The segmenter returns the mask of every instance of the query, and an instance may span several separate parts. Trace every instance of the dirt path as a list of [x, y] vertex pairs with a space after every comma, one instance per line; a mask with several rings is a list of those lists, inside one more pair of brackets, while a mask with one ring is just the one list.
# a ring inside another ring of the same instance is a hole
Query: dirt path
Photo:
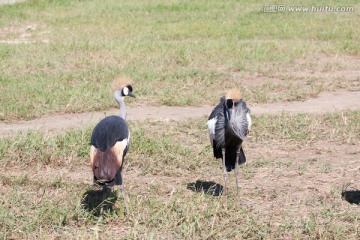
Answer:
[[[280, 112], [303, 113], [315, 113], [340, 112], [346, 110], [353, 110], [360, 109], [360, 92], [342, 92], [328, 93], [321, 94], [318, 98], [309, 100], [302, 102], [274, 103], [270, 104], [252, 105], [249, 103], [252, 114], [262, 114], [266, 113], [275, 114]], [[118, 114], [118, 109], [112, 109], [107, 111], [82, 113], [76, 114], [58, 114], [28, 121], [22, 121], [11, 123], [6, 123], [0, 122], [0, 137], [5, 137], [15, 133], [30, 130], [37, 130], [45, 132], [49, 132], [60, 131], [71, 128], [93, 125], [107, 115]], [[143, 107], [136, 107], [128, 108], [128, 120], [138, 120], [151, 119], [164, 121], [205, 116], [211, 112], [213, 106], [193, 107], [168, 107], [164, 106], [158, 107]]]

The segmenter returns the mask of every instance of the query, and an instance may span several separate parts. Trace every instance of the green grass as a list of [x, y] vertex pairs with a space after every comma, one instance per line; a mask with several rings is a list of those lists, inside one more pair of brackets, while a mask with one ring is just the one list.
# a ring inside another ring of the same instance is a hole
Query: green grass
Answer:
[[[232, 1], [221, 2], [217, 1], [120, 1], [108, 0], [100, 3], [94, 0], [78, 1], [64, 0], [60, 1], [30, 0], [22, 3], [0, 6], [0, 41], [17, 41], [21, 44], [15, 44], [0, 42], [0, 83], [2, 107], [0, 113], [0, 120], [27, 119], [57, 112], [78, 112], [105, 109], [116, 105], [108, 89], [114, 76], [126, 74], [135, 79], [134, 88], [143, 105], [199, 105], [215, 103], [220, 92], [234, 86], [242, 88], [245, 97], [252, 102], [269, 102], [307, 99], [323, 91], [337, 89], [344, 78], [338, 79], [330, 87], [328, 82], [334, 82], [332, 77], [320, 75], [309, 87], [306, 83], [311, 74], [303, 79], [302, 71], [312, 68], [322, 72], [322, 61], [317, 61], [317, 57], [328, 59], [330, 69], [325, 70], [328, 74], [336, 66], [341, 70], [359, 70], [355, 62], [345, 60], [359, 55], [359, 29], [357, 25], [359, 4], [355, 1], [286, 1], [280, 3], [288, 5], [309, 5], [354, 6], [355, 13], [263, 13], [260, 8], [270, 2]], [[281, 81], [270, 86], [249, 84], [248, 78], [270, 77]], [[310, 66], [299, 64], [303, 60]], [[344, 60], [347, 65], [338, 67]], [[302, 81], [294, 83], [294, 78]], [[348, 79], [352, 83], [358, 79]]]
[[[229, 209], [225, 209], [224, 197], [215, 197], [199, 189], [195, 192], [189, 189], [189, 185], [194, 186], [196, 181], [223, 184], [220, 160], [213, 159], [204, 118], [175, 122], [135, 121], [129, 123], [132, 137], [130, 150], [126, 158], [124, 177], [125, 186], [130, 199], [130, 219], [126, 221], [122, 197], [116, 200], [116, 195], [109, 193], [107, 201], [101, 204], [99, 200], [99, 190], [91, 185], [91, 173], [88, 154], [91, 129], [76, 129], [57, 135], [43, 135], [39, 133], [21, 134], [0, 140], [0, 166], [4, 169], [0, 178], [0, 238], [82, 238], [96, 238], [95, 227], [100, 206], [106, 206], [105, 219], [98, 225], [100, 238], [125, 239], [151, 238], [156, 239], [233, 239], [287, 238], [296, 239], [355, 239], [359, 237], [359, 208], [344, 201], [340, 198], [343, 185], [350, 179], [356, 179], [358, 175], [350, 170], [358, 165], [358, 151], [345, 149], [356, 149], [360, 139], [359, 110], [343, 114], [309, 115], [262, 115], [253, 117], [254, 126], [244, 147], [249, 162], [240, 168], [241, 197], [242, 207], [236, 205], [236, 192], [232, 174], [229, 178]], [[340, 176], [338, 172], [341, 168], [346, 170], [347, 176]], [[342, 159], [336, 158], [338, 151]]]
[[257, 141], [277, 141], [285, 140], [287, 143], [291, 142], [300, 144], [304, 142], [309, 144], [323, 140], [328, 141], [351, 144], [359, 144], [360, 126], [356, 120], [359, 116], [360, 111], [354, 111], [348, 113], [340, 114], [311, 115], [307, 114], [289, 115], [285, 113], [278, 115], [263, 115], [259, 118], [255, 118], [254, 129], [252, 135]]
[[[208, 139], [205, 118], [178, 122], [172, 121], [170, 123], [144, 120], [129, 123], [132, 133], [132, 143], [131, 148], [137, 156], [129, 162], [129, 167], [141, 168], [143, 173], [153, 174], [160, 171], [166, 165], [170, 165], [176, 169], [186, 163], [188, 170], [193, 170], [198, 167], [205, 165], [209, 156], [210, 146], [206, 146]], [[360, 116], [360, 111], [350, 111], [343, 114], [330, 114], [320, 115], [298, 114], [265, 115], [253, 116], [253, 129], [249, 137], [250, 141], [294, 145], [311, 144], [322, 140], [347, 144], [359, 144], [360, 130], [360, 124], [357, 120]], [[58, 135], [44, 135], [38, 132], [21, 133], [8, 138], [0, 139], [0, 150], [1, 166], [30, 166], [36, 163], [40, 166], [46, 165], [68, 167], [78, 167], [87, 163], [91, 132], [92, 128], [69, 131]], [[195, 158], [190, 161], [185, 159], [193, 153]], [[164, 172], [168, 175], [173, 172]], [[163, 161], [157, 161], [158, 157]], [[152, 164], [148, 165], [149, 160]]]

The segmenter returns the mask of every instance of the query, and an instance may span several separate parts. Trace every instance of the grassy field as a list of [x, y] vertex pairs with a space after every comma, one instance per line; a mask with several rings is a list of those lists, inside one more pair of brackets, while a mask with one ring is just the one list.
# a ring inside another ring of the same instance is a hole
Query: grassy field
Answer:
[[[248, 163], [240, 168], [241, 196], [241, 207], [235, 202], [236, 190], [234, 178], [230, 174], [229, 209], [225, 209], [224, 197], [213, 196], [214, 188], [221, 189], [223, 184], [220, 160], [213, 160], [208, 140], [205, 118], [176, 122], [135, 121], [129, 123], [132, 134], [132, 145], [126, 161], [125, 184], [130, 200], [130, 219], [125, 220], [123, 198], [116, 199], [116, 194], [108, 192], [107, 202], [101, 203], [99, 189], [92, 186], [88, 154], [90, 129], [75, 129], [59, 135], [47, 136], [34, 132], [0, 140], [0, 158], [2, 170], [0, 184], [1, 191], [0, 202], [0, 238], [49, 239], [87, 238], [134, 239], [244, 239], [358, 239], [360, 235], [360, 206], [350, 204], [340, 196], [345, 190], [351, 195], [351, 188], [357, 186], [359, 160], [360, 112], [356, 111], [342, 114], [310, 115], [262, 115], [254, 118], [254, 127], [245, 146]], [[107, 209], [104, 221], [96, 225], [101, 205]]]
[[306, 5], [353, 6], [356, 11], [347, 13], [309, 13], [305, 12], [263, 13], [261, 7], [272, 3], [267, 1], [127, 1], [106, 0], [100, 3], [95, 0], [63, 0], [59, 1], [29, 0], [17, 4], [0, 6], [0, 97], [0, 120], [28, 119], [54, 113], [98, 110], [116, 106], [108, 89], [115, 76], [126, 74], [135, 80], [134, 87], [142, 105], [202, 105], [215, 103], [222, 90], [237, 86], [243, 90], [245, 99], [254, 103], [302, 100], [315, 96], [324, 91], [333, 91], [338, 89], [359, 90], [359, 51], [360, 31], [358, 27], [360, 4], [356, 1], [281, 1], [287, 5]]
[[[124, 182], [129, 197], [130, 215], [126, 220], [123, 199], [108, 191], [106, 201], [101, 203], [100, 189], [92, 185], [92, 175], [89, 163], [89, 143], [92, 128], [70, 129], [62, 133], [42, 134], [38, 132], [28, 132], [0, 139], [0, 239], [308, 239], [360, 239], [359, 177], [360, 155], [360, 110], [320, 115], [300, 114], [253, 115], [253, 128], [244, 147], [248, 162], [240, 168], [241, 204], [237, 204], [235, 180], [231, 172], [229, 179], [229, 207], [225, 210], [225, 197], [218, 196], [224, 186], [220, 160], [214, 160], [207, 133], [205, 117], [179, 121], [129, 121], [132, 143], [125, 163]], [[27, 0], [13, 5], [0, 5], [0, 121], [25, 120], [56, 113], [83, 112], [117, 107], [110, 89], [114, 77], [126, 75], [134, 79], [134, 93], [138, 98], [128, 104], [135, 106], [200, 106], [216, 103], [224, 90], [234, 87], [240, 88], [249, 105], [310, 99], [328, 91], [360, 91], [360, 54], [359, 1], [234, 1], [196, 1], [38, 0]], [[288, 6], [353, 6], [355, 12], [341, 13], [328, 12], [318, 13], [298, 12], [264, 13], [262, 7], [270, 4], [284, 4]], [[104, 219], [99, 221], [100, 207], [106, 208]]]

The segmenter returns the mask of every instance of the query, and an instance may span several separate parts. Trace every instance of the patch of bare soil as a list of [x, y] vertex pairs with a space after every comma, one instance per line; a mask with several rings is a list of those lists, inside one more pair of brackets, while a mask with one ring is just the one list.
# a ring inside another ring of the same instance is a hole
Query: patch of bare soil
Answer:
[[[250, 195], [254, 194], [254, 189], [246, 186], [253, 185], [255, 180], [256, 188], [263, 193], [261, 198], [254, 201], [265, 201], [269, 198], [274, 198], [278, 203], [277, 207], [282, 209], [287, 206], [289, 208], [298, 201], [303, 202], [308, 199], [339, 198], [342, 196], [338, 194], [348, 183], [353, 188], [359, 190], [360, 186], [357, 180], [360, 172], [360, 152], [358, 146], [321, 141], [298, 150], [290, 151], [279, 146], [275, 146], [272, 148], [258, 146], [253, 148], [249, 154], [249, 158], [256, 159], [257, 156], [264, 156], [265, 153], [271, 154], [272, 162], [258, 169], [253, 178], [247, 180], [243, 180], [245, 191]], [[268, 210], [266, 211], [274, 211], [274, 207], [265, 203], [260, 205]], [[299, 214], [304, 214], [299, 208]], [[260, 153], [255, 149], [262, 149]]]
[[[9, 44], [29, 44], [39, 42], [45, 43], [49, 43], [49, 40], [43, 37], [48, 34], [48, 30], [45, 30], [45, 27], [39, 24], [26, 24], [28, 25], [14, 26], [7, 26], [3, 28], [0, 29], [0, 43]], [[38, 36], [40, 36], [40, 40], [36, 40]], [[1, 6], [1, 2], [0, 0], [0, 4]]]
[[319, 98], [310, 99], [302, 102], [298, 101], [293, 102], [281, 103], [266, 104], [256, 105], [251, 108], [252, 112], [256, 114], [260, 114], [267, 113], [273, 114], [281, 112], [302, 113], [317, 113], [321, 114], [335, 112], [341, 112], [345, 110], [355, 110], [360, 109], [360, 92], [350, 92], [340, 91], [342, 92], [325, 93], [321, 94]]
[[[269, 104], [260, 104], [254, 105], [248, 103], [251, 110], [252, 114], [274, 114], [283, 112], [300, 113], [314, 113], [341, 112], [347, 110], [355, 110], [360, 109], [360, 92], [349, 92], [342, 91], [338, 92], [321, 94], [318, 98], [312, 99], [302, 102], [273, 103]], [[30, 130], [41, 131], [46, 133], [63, 131], [67, 129], [94, 125], [101, 119], [109, 115], [119, 114], [119, 109], [112, 109], [107, 111], [72, 114], [58, 114], [28, 121], [21, 121], [10, 123], [0, 122], [0, 137], [10, 136], [15, 133], [28, 131]], [[175, 120], [205, 116], [208, 116], [214, 106], [192, 107], [171, 107], [163, 106], [157, 107], [145, 106], [128, 108], [128, 120], [136, 120], [153, 119], [162, 121]]]

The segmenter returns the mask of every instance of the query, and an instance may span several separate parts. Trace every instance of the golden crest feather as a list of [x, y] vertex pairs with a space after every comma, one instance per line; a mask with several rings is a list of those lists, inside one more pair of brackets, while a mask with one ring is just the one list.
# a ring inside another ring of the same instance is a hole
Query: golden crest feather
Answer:
[[128, 85], [131, 85], [133, 81], [132, 80], [130, 77], [126, 76], [120, 76], [116, 77], [113, 81], [112, 88], [113, 91], [122, 89], [123, 88]]
[[229, 90], [226, 94], [226, 99], [234, 99], [232, 100], [237, 101], [241, 99], [241, 91], [238, 89], [233, 89]]

